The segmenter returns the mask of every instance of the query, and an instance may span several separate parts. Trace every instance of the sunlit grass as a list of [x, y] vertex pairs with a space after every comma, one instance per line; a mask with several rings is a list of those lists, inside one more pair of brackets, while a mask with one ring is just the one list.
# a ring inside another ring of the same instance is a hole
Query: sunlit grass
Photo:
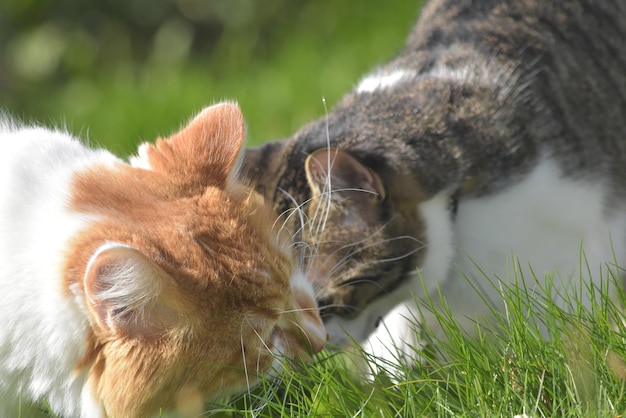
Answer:
[[[415, 353], [413, 365], [390, 365], [379, 359], [369, 357], [357, 348], [343, 352], [327, 350], [318, 355], [312, 364], [288, 363], [278, 379], [262, 381], [258, 388], [240, 397], [209, 405], [205, 416], [228, 417], [454, 417], [511, 417], [524, 414], [529, 417], [620, 417], [626, 410], [626, 331], [620, 307], [625, 295], [622, 290], [610, 298], [606, 286], [590, 289], [596, 296], [591, 306], [582, 306], [575, 296], [564, 294], [565, 304], [559, 307], [547, 295], [554, 295], [553, 278], [523, 280], [517, 276], [511, 285], [491, 284], [497, 286], [506, 306], [505, 312], [494, 312], [494, 319], [464, 331], [443, 301], [422, 301], [421, 309], [433, 311], [445, 335], [441, 338], [432, 338], [426, 350]], [[370, 377], [367, 360], [373, 361], [380, 372]], [[621, 281], [607, 273], [605, 283]]]
[[[383, 372], [370, 379], [364, 378], [355, 364], [364, 364], [366, 355], [357, 351], [351, 354], [323, 352], [314, 364], [289, 367], [279, 382], [264, 382], [262, 386], [229, 406], [214, 406], [218, 416], [241, 417], [315, 417], [322, 416], [405, 417], [496, 416], [511, 417], [524, 414], [531, 417], [617, 417], [626, 411], [625, 387], [626, 331], [616, 299], [608, 297], [606, 288], [592, 290], [597, 293], [594, 303], [589, 307], [582, 306], [574, 296], [566, 295], [565, 306], [558, 306], [545, 295], [553, 293], [552, 278], [532, 280], [536, 285], [531, 290], [523, 285], [520, 277], [513, 286], [498, 285], [506, 306], [505, 312], [495, 314], [495, 319], [465, 332], [446, 308], [438, 308], [436, 316], [445, 333], [443, 339], [433, 339], [426, 353], [416, 353], [413, 367], [389, 365], [371, 358]], [[617, 300], [623, 300], [624, 293], [620, 291]], [[430, 309], [427, 302], [421, 309]]]

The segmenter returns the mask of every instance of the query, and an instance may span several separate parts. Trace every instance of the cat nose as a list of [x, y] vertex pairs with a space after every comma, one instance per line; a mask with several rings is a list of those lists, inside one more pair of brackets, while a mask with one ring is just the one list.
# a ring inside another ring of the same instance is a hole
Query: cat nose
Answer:
[[303, 328], [310, 353], [315, 354], [321, 351], [325, 346], [328, 339], [328, 335], [316, 304], [315, 300], [307, 296], [303, 295], [295, 298], [302, 316]]
[[328, 334], [320, 318], [319, 322], [313, 326], [308, 326], [307, 339], [310, 347], [310, 353], [314, 354], [318, 353], [323, 350], [328, 340]]

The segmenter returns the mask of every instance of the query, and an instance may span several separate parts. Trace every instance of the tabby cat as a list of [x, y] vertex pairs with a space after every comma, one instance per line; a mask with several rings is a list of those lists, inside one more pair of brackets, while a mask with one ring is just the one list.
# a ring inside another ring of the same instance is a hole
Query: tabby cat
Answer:
[[0, 417], [27, 416], [45, 402], [60, 417], [117, 417], [128, 418], [156, 416], [162, 411], [175, 410], [182, 416], [197, 416], [203, 412], [203, 401], [244, 390], [256, 382], [260, 373], [272, 373], [283, 356], [306, 360], [311, 353], [321, 350], [326, 336], [315, 302], [313, 290], [299, 268], [289, 238], [272, 230], [273, 213], [260, 196], [238, 181], [239, 157], [244, 139], [244, 120], [238, 107], [230, 102], [208, 107], [173, 137], [142, 146], [129, 165], [104, 150], [89, 149], [67, 133], [34, 126], [20, 126], [6, 117], [0, 118], [0, 196], [0, 318]]
[[[566, 291], [590, 303], [587, 288], [626, 256], [626, 2], [619, 0], [432, 0], [426, 4], [404, 47], [396, 57], [364, 77], [326, 116], [305, 126], [289, 138], [246, 151], [245, 170], [281, 217], [280, 222], [313, 248], [307, 260], [331, 342], [343, 345], [353, 336], [368, 351], [392, 362], [400, 362], [423, 343], [419, 335], [424, 325], [439, 332], [432, 313], [419, 309], [420, 300], [442, 296], [453, 313], [466, 328], [475, 318], [489, 317], [491, 308], [504, 309], [495, 279], [512, 282], [515, 271], [533, 289], [544, 274], [558, 272], [554, 292], [556, 300]], [[579, 269], [582, 255], [589, 268]]]

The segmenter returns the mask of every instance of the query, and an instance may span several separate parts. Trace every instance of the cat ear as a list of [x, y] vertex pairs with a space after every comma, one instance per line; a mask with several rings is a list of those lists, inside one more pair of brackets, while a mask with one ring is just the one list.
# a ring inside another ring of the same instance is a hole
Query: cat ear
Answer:
[[88, 305], [98, 326], [133, 336], [144, 336], [157, 335], [172, 324], [178, 317], [177, 310], [166, 299], [166, 289], [173, 279], [142, 253], [131, 247], [115, 243], [107, 243], [99, 248], [89, 261], [84, 280], [84, 287]]
[[348, 153], [334, 148], [323, 148], [315, 151], [306, 158], [305, 165], [306, 176], [314, 196], [330, 191], [334, 194], [357, 196], [362, 195], [365, 199], [370, 197], [381, 202], [385, 197], [385, 190], [379, 176], [374, 171], [360, 163], [357, 159]]
[[[139, 151], [139, 156], [134, 160], [133, 165], [141, 167], [146, 166], [155, 171], [164, 172], [171, 176], [176, 176], [181, 180], [190, 184], [211, 185], [224, 187], [235, 178], [239, 170], [242, 151], [245, 139], [245, 123], [241, 110], [236, 103], [224, 102], [206, 108], [191, 120], [186, 126], [166, 140], [161, 138], [153, 145], [144, 145]], [[147, 165], [141, 161], [147, 159]]]

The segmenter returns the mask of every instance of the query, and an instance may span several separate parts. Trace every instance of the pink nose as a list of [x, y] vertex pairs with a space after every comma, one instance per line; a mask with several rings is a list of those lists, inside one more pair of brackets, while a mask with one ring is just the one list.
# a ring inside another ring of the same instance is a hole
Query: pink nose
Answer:
[[325, 327], [319, 313], [316, 302], [308, 296], [302, 295], [296, 297], [296, 302], [302, 315], [302, 326], [312, 354], [318, 353], [325, 347], [328, 337]]
[[323, 350], [328, 339], [328, 335], [322, 321], [317, 312], [316, 313], [316, 317], [314, 322], [308, 318], [304, 321], [309, 323], [305, 324], [307, 325], [305, 331], [307, 335], [311, 350], [312, 354], [318, 353]]

